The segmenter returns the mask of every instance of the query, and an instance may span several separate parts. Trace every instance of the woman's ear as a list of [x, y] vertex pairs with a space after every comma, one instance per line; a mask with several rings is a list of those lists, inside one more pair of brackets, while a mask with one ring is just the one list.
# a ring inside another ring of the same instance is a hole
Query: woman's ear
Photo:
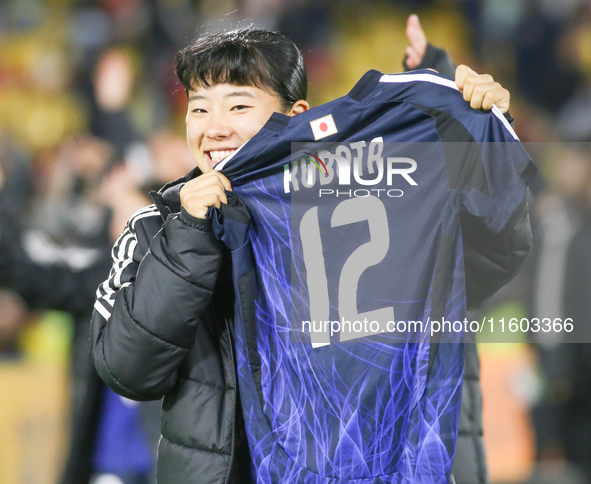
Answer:
[[303, 100], [297, 100], [293, 105], [290, 110], [286, 113], [288, 116], [292, 116], [303, 113], [304, 112], [310, 109], [310, 107], [307, 101]]

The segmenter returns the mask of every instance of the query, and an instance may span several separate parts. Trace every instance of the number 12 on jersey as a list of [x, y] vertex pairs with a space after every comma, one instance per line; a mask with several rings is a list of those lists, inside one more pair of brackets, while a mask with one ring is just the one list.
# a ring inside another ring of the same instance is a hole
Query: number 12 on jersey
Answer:
[[[363, 320], [383, 322], [394, 320], [394, 310], [392, 306], [359, 313], [357, 304], [359, 280], [366, 269], [381, 262], [388, 252], [390, 244], [388, 219], [384, 203], [375, 196], [346, 199], [337, 205], [332, 214], [330, 227], [337, 227], [367, 221], [369, 228], [370, 240], [354, 250], [344, 263], [339, 277], [338, 288], [338, 310], [340, 321], [347, 321], [351, 323], [340, 331], [340, 343], [381, 333], [368, 331], [353, 332], [354, 322]], [[313, 349], [330, 343], [330, 335], [324, 322], [330, 319], [330, 306], [326, 268], [323, 251], [318, 249], [322, 244], [318, 214], [318, 206], [309, 209], [304, 215], [300, 223], [299, 231], [302, 247], [304, 264], [306, 268], [310, 310], [311, 332], [310, 336]], [[315, 321], [322, 331], [313, 331]]]

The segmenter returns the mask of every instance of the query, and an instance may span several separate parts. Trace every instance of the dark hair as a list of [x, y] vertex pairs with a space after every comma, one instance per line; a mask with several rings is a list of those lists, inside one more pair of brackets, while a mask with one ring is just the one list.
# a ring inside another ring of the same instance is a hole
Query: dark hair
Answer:
[[187, 94], [197, 86], [208, 88], [215, 84], [226, 83], [241, 86], [252, 86], [272, 91], [280, 97], [283, 109], [288, 110], [298, 100], [305, 100], [307, 95], [307, 73], [301, 53], [293, 42], [279, 33], [251, 28], [247, 28], [227, 32], [207, 35], [199, 38], [176, 54], [176, 72]]

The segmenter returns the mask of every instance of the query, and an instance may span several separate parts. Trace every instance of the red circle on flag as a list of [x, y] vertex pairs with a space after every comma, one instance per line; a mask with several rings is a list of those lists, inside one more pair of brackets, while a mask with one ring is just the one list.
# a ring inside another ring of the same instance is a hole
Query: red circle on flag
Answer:
[[319, 129], [323, 132], [326, 132], [328, 129], [328, 125], [324, 122], [323, 122], [319, 125]]

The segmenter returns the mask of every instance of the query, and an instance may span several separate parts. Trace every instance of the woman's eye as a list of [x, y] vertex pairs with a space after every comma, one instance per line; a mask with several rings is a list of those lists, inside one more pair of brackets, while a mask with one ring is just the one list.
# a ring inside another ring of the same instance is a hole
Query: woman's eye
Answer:
[[232, 108], [233, 111], [241, 110], [249, 108], [251, 106], [241, 105], [237, 105]]
[[206, 113], [206, 110], [200, 108], [196, 108], [192, 110], [193, 113], [200, 114]]

